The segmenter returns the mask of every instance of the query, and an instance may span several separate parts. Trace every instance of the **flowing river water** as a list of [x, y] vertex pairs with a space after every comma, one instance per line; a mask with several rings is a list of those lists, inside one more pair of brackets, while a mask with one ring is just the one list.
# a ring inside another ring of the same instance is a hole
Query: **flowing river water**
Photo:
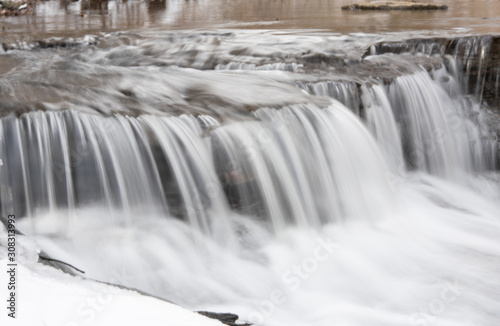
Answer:
[[[1, 24], [30, 38], [25, 42], [7, 40], [0, 55], [0, 211], [2, 216], [13, 213], [22, 218], [20, 229], [33, 237], [48, 254], [85, 270], [87, 277], [140, 289], [192, 309], [238, 313], [241, 319], [259, 325], [397, 325], [488, 326], [500, 323], [500, 189], [498, 133], [498, 111], [483, 99], [498, 95], [499, 68], [485, 66], [494, 56], [495, 37], [475, 34], [499, 31], [494, 1], [455, 2], [448, 13], [374, 13], [340, 12], [336, 2], [235, 2], [231, 6], [216, 2], [171, 2], [154, 14], [148, 11], [148, 3], [106, 3], [106, 14], [92, 12], [83, 17], [63, 15], [51, 1], [38, 5], [39, 16], [4, 19]], [[71, 15], [79, 12], [80, 2], [67, 5]], [[201, 27], [197, 30], [165, 31], [166, 26], [182, 29]], [[444, 31], [452, 43], [435, 38]], [[246, 29], [264, 23], [266, 30]], [[373, 24], [373, 34], [365, 33], [367, 24]], [[452, 30], [465, 24], [473, 30]], [[107, 34], [92, 33], [97, 29], [107, 30]], [[65, 39], [47, 39], [57, 34]]]
[[341, 6], [355, 2], [350, 0], [280, 0], [258, 1], [236, 0], [185, 0], [109, 1], [87, 0], [74, 2], [67, 0], [38, 2], [33, 10], [37, 14], [20, 17], [8, 17], [0, 19], [0, 37], [10, 39], [41, 37], [45, 35], [69, 36], [123, 30], [179, 29], [236, 28], [305, 29], [320, 29], [340, 33], [372, 33], [409, 31], [425, 31], [440, 34], [451, 31], [473, 31], [481, 33], [497, 33], [500, 29], [500, 3], [496, 0], [486, 0], [422, 1], [448, 5], [449, 9], [445, 11], [381, 11], [375, 12], [341, 11]]

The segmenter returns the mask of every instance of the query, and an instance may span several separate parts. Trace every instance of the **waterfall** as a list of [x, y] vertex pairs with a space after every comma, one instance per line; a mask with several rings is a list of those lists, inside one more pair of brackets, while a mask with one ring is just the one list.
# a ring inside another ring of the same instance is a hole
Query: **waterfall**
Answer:
[[111, 215], [118, 219], [116, 223], [129, 223], [128, 219], [133, 214], [169, 214], [185, 218], [193, 228], [210, 234], [207, 210], [212, 210], [219, 221], [227, 219], [227, 203], [216, 194], [223, 192], [211, 164], [211, 156], [204, 144], [201, 127], [197, 119], [191, 116], [168, 118], [159, 118], [144, 116], [137, 118], [118, 116], [104, 117], [72, 111], [54, 112], [36, 112], [25, 114], [18, 118], [12, 116], [2, 119], [2, 152], [8, 152], [3, 161], [2, 172], [2, 214], [13, 212], [32, 217], [44, 212], [69, 211], [71, 217], [76, 208], [94, 205], [107, 207]]
[[[205, 234], [213, 234], [214, 225], [222, 222], [224, 230], [230, 228], [230, 209], [257, 217], [271, 224], [276, 232], [292, 225], [317, 227], [326, 223], [361, 218], [371, 220], [371, 212], [389, 208], [391, 182], [412, 170], [422, 171], [451, 180], [467, 183], [467, 175], [493, 169], [496, 163], [497, 143], [488, 130], [479, 102], [463, 94], [460, 84], [464, 83], [459, 63], [453, 56], [444, 56], [437, 67], [427, 71], [416, 68], [416, 72], [387, 80], [372, 78], [367, 82], [343, 81], [296, 82], [297, 87], [313, 95], [337, 99], [326, 109], [313, 104], [286, 106], [280, 109], [262, 107], [240, 122], [235, 116], [223, 122], [209, 115], [170, 117], [158, 117], [145, 114], [135, 117], [116, 114], [105, 117], [71, 110], [26, 113], [17, 118], [11, 115], [2, 119], [1, 151], [4, 155], [2, 170], [1, 213], [15, 212], [31, 217], [47, 212], [67, 211], [66, 225], [74, 224], [75, 210], [90, 205], [106, 207], [115, 223], [130, 223], [130, 216], [139, 213], [164, 214], [185, 220], [196, 230]], [[216, 69], [263, 70], [297, 70], [300, 65], [279, 63], [259, 66], [234, 62], [226, 66], [220, 65]], [[416, 45], [414, 52], [434, 53], [440, 47]], [[366, 129], [353, 114], [363, 118]], [[368, 64], [374, 58], [369, 56], [364, 59]], [[376, 51], [385, 52], [383, 45]]]
[[[193, 309], [238, 313], [242, 320], [262, 325], [422, 325], [451, 326], [494, 325], [498, 323], [500, 234], [498, 143], [490, 129], [489, 114], [476, 89], [487, 89], [464, 75], [468, 62], [436, 42], [370, 45], [372, 55], [344, 52], [335, 53], [328, 47], [350, 46], [349, 37], [327, 38], [301, 36], [314, 51], [307, 52], [289, 35], [273, 49], [270, 42], [228, 45], [223, 42], [234, 34], [201, 35], [192, 44], [189, 37], [166, 37], [105, 49], [91, 48], [67, 54], [42, 62], [58, 72], [48, 76], [37, 74], [27, 83], [22, 70], [0, 76], [6, 108], [20, 108], [11, 112], [1, 111], [0, 126], [0, 214], [17, 214], [19, 229], [31, 236], [46, 253], [86, 270], [85, 277], [134, 287]], [[488, 51], [488, 37], [480, 45], [468, 47], [461, 42], [453, 42], [453, 50], [466, 46], [471, 56]], [[43, 102], [40, 94], [23, 95], [35, 85], [55, 98], [53, 102]], [[86, 83], [83, 91], [70, 83], [76, 80]], [[209, 43], [213, 56], [198, 50]], [[37, 53], [15, 53], [30, 58]], [[101, 85], [92, 78], [106, 79]]]
[[383, 42], [371, 47], [370, 54], [374, 55], [378, 55], [386, 53], [406, 53], [414, 55], [439, 56], [448, 56], [450, 60], [449, 71], [457, 80], [463, 93], [469, 93], [475, 95], [481, 103], [484, 100], [493, 106], [498, 105], [500, 99], [499, 94], [500, 66], [500, 62], [498, 58], [498, 50], [500, 46], [500, 38], [487, 35], [485, 36], [475, 36], [446, 39], [434, 39], [436, 38], [407, 40], [406, 42]]
[[407, 163], [409, 167], [428, 171], [434, 174], [449, 177], [461, 172], [481, 171], [488, 167], [484, 161], [486, 157], [483, 148], [481, 125], [476, 125], [464, 115], [468, 113], [463, 110], [464, 105], [461, 100], [455, 101], [449, 97], [439, 85], [431, 80], [427, 73], [423, 72], [414, 76], [414, 78], [400, 77], [388, 88], [391, 104], [397, 111], [396, 115], [400, 120], [407, 159]]
[[311, 94], [321, 96], [326, 96], [334, 98], [339, 101], [347, 107], [357, 114], [360, 114], [360, 104], [358, 86], [353, 82], [331, 81], [326, 81], [314, 83], [303, 83], [305, 82], [297, 82], [297, 86]]
[[366, 113], [367, 126], [370, 130], [377, 140], [387, 159], [390, 163], [392, 168], [399, 173], [405, 170], [405, 166], [403, 152], [403, 148], [399, 126], [395, 118], [395, 114], [389, 100], [387, 92], [383, 85], [377, 84], [369, 88], [364, 87], [362, 101], [365, 107]]
[[454, 59], [447, 57], [449, 70], [443, 61], [441, 67], [428, 72], [424, 70], [410, 75], [400, 76], [387, 83], [381, 80], [372, 81], [360, 84], [360, 92], [354, 82], [322, 82], [306, 84], [299, 82], [299, 86], [312, 94], [331, 97], [341, 101], [354, 112], [365, 117], [367, 126], [377, 139], [389, 162], [400, 173], [407, 169], [419, 170], [450, 179], [458, 180], [471, 173], [496, 168], [498, 145], [495, 137], [489, 130], [485, 115], [480, 108], [480, 102], [474, 98], [463, 95], [459, 80], [463, 74], [458, 73]]
[[[225, 157], [221, 162], [233, 162], [245, 179], [251, 179], [251, 183], [235, 188], [238, 198], [261, 198], [261, 204], [265, 207], [256, 207], [257, 211], [264, 211], [266, 215], [272, 217], [275, 227], [286, 225], [286, 220], [292, 220], [294, 224], [315, 226], [327, 222], [341, 221], [347, 218], [367, 218], [374, 209], [381, 210], [390, 196], [390, 186], [385, 178], [387, 171], [383, 158], [371, 136], [349, 111], [337, 103], [333, 106], [323, 110], [310, 105], [284, 108], [280, 110], [265, 108], [259, 110], [254, 113], [262, 122], [256, 123], [235, 124], [221, 128], [214, 132], [214, 137]], [[378, 189], [380, 196], [373, 196], [374, 187]]]
[[[9, 154], [2, 168], [3, 175], [2, 210], [22, 212], [27, 216], [35, 216], [44, 211], [72, 210], [89, 205], [105, 206], [115, 216], [118, 209], [125, 218], [137, 213], [174, 215], [186, 220], [195, 229], [207, 234], [211, 233], [209, 211], [220, 220], [228, 217], [228, 201], [223, 189], [235, 195], [229, 199], [247, 213], [265, 217], [279, 230], [288, 225], [315, 226], [348, 218], [366, 218], [373, 209], [381, 210], [379, 199], [390, 196], [390, 190], [384, 177], [387, 173], [384, 159], [371, 136], [353, 114], [336, 101], [331, 107], [322, 109], [312, 105], [293, 106], [278, 110], [263, 108], [255, 112], [253, 121], [235, 122], [222, 126], [208, 117], [179, 116], [161, 118], [145, 115], [135, 118], [118, 115], [104, 117], [72, 111], [26, 113], [19, 118], [9, 117], [2, 120], [3, 138], [2, 146]], [[211, 140], [205, 141], [202, 128], [208, 122], [212, 124]], [[381, 196], [375, 199], [371, 193], [376, 187]], [[116, 223], [128, 223], [125, 219]]]

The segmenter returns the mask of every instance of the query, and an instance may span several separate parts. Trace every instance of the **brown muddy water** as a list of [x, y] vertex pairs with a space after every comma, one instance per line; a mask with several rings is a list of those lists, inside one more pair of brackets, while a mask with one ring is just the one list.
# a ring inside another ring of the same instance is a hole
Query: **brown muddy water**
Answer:
[[232, 28], [289, 29], [323, 29], [329, 32], [344, 33], [372, 33], [408, 31], [434, 31], [485, 33], [500, 33], [500, 0], [460, 0], [456, 1], [436, 0], [435, 3], [446, 4], [450, 7], [447, 11], [378, 11], [374, 12], [342, 11], [341, 6], [352, 2], [352, 0], [172, 0], [163, 1], [159, 0], [104, 1], [84, 0], [73, 2], [66, 0], [50, 0], [45, 2], [38, 2], [32, 15], [13, 17], [0, 17], [0, 38], [5, 40], [42, 37], [51, 35], [62, 36], [76, 36], [92, 33], [122, 30], [133, 30], [156, 29], [163, 30], [184, 29]]

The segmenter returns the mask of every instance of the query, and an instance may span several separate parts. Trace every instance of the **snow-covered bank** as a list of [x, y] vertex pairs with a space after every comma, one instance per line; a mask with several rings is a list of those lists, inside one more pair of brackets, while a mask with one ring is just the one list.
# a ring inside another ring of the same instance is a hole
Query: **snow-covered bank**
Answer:
[[38, 252], [36, 244], [26, 237], [20, 235], [16, 236], [17, 265], [16, 270], [16, 280], [17, 290], [15, 319], [7, 316], [9, 312], [6, 308], [5, 300], [8, 296], [7, 289], [9, 274], [5, 272], [8, 264], [6, 242], [7, 236], [4, 225], [0, 224], [0, 264], [3, 270], [0, 274], [1, 294], [3, 304], [0, 320], [1, 325], [51, 326], [118, 325], [170, 325], [175, 326], [190, 325], [213, 326], [222, 325], [219, 321], [210, 319], [191, 311], [165, 301], [142, 295], [136, 292], [100, 283], [77, 276], [72, 276], [54, 268], [37, 262], [38, 258]]

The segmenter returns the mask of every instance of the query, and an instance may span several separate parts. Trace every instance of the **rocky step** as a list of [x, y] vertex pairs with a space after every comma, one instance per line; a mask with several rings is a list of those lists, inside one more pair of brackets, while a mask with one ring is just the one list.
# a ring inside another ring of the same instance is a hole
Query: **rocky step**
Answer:
[[414, 1], [371, 1], [369, 2], [365, 2], [354, 4], [346, 5], [342, 6], [342, 10], [445, 10], [449, 8], [445, 5], [441, 5], [429, 3], [421, 3]]

